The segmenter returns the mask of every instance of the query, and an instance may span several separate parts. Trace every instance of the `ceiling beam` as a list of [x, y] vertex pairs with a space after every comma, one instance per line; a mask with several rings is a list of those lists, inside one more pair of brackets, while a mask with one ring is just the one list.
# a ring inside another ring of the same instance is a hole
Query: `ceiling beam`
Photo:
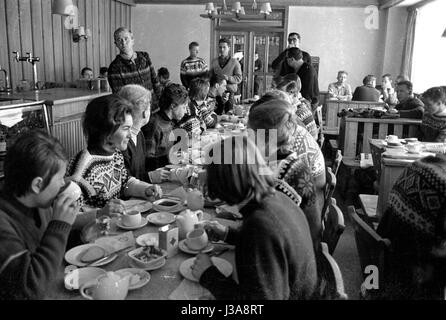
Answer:
[[403, 0], [381, 0], [381, 4], [379, 8], [381, 10], [390, 8], [395, 6], [405, 1]]
[[[383, 0], [377, 0], [269, 0], [273, 6], [303, 6], [336, 7], [366, 7], [370, 5], [374, 5], [379, 6]], [[135, 3], [140, 4], [187, 4], [191, 5], [196, 4], [204, 4], [213, 0], [135, 0]], [[251, 7], [253, 1], [251, 0], [246, 1], [241, 1], [243, 6]], [[219, 6], [222, 4], [222, 0], [214, 0], [213, 3]], [[230, 7], [235, 0], [227, 0], [227, 5]], [[257, 2], [259, 9], [262, 2], [266, 2], [266, 0], [261, 0]]]

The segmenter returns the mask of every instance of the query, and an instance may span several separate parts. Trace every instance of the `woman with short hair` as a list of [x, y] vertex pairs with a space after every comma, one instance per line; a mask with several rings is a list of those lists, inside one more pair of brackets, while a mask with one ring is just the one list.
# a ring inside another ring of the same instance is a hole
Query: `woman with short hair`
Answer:
[[116, 94], [96, 98], [89, 103], [84, 114], [83, 127], [87, 140], [87, 147], [76, 155], [71, 161], [67, 170], [67, 175], [81, 187], [82, 193], [80, 200], [82, 207], [76, 221], [76, 227], [82, 227], [86, 224], [95, 220], [96, 216], [119, 214], [124, 211], [124, 203], [119, 199], [132, 196], [150, 199], [161, 195], [161, 187], [143, 182], [130, 175], [128, 170], [125, 166], [122, 151], [126, 150], [131, 137], [130, 132], [133, 122], [131, 114], [132, 105], [127, 101]]
[[308, 224], [301, 209], [285, 195], [275, 191], [274, 177], [260, 153], [251, 140], [243, 136], [229, 137], [215, 144], [211, 150], [219, 150], [211, 156], [221, 155], [221, 159], [213, 158], [213, 162], [206, 166], [207, 178], [206, 188], [210, 197], [220, 199], [231, 205], [238, 205], [243, 221], [240, 229], [225, 227], [215, 221], [204, 223], [205, 227], [211, 236], [235, 245], [235, 259], [239, 284], [221, 274], [206, 254], [199, 254], [192, 266], [192, 274], [218, 299], [252, 300], [257, 299], [309, 299], [313, 297], [317, 283], [317, 274], [315, 257]]

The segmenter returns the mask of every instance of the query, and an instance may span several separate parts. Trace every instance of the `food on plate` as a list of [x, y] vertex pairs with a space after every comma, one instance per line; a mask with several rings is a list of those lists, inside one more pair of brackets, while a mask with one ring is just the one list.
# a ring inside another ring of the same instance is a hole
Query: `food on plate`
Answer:
[[158, 259], [164, 255], [164, 253], [161, 249], [157, 248], [154, 246], [150, 246], [133, 256], [133, 257], [141, 261], [142, 262], [147, 263], [152, 261]]
[[79, 258], [81, 262], [86, 263], [92, 262], [101, 258], [105, 256], [107, 252], [106, 251], [105, 249], [99, 246], [93, 246], [88, 248], [80, 254]]
[[135, 274], [129, 271], [123, 271], [122, 273], [122, 277], [124, 277], [128, 275], [130, 276], [129, 281], [130, 286], [135, 285], [139, 283], [141, 279], [141, 276], [139, 274]]

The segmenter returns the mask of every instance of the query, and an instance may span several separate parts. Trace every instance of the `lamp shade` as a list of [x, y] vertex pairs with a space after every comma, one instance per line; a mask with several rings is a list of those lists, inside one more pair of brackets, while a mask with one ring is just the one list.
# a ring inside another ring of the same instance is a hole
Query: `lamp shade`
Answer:
[[232, 11], [239, 12], [241, 11], [242, 7], [240, 2], [234, 2], [234, 4], [232, 6]]
[[266, 2], [261, 5], [260, 13], [266, 14], [270, 14], [272, 12], [271, 5], [269, 2]]
[[52, 14], [66, 15], [67, 16], [72, 14], [72, 10], [73, 4], [72, 0], [53, 0], [52, 7]]
[[210, 13], [216, 10], [215, 9], [213, 2], [208, 2], [207, 4], [206, 2], [205, 11], [208, 11], [206, 12]]

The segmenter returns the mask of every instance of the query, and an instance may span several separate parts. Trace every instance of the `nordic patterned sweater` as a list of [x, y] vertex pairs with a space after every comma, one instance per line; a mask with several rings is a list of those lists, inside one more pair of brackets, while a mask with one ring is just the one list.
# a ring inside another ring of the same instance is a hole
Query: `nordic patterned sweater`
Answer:
[[92, 154], [86, 148], [75, 156], [70, 162], [67, 169], [67, 175], [72, 180], [79, 184], [82, 191], [80, 202], [81, 206], [85, 206], [95, 208], [102, 208], [109, 200], [123, 197], [123, 192], [127, 184], [130, 180], [136, 178], [130, 177], [129, 173], [124, 164], [124, 158], [121, 152], [117, 151], [112, 154], [104, 155]]

